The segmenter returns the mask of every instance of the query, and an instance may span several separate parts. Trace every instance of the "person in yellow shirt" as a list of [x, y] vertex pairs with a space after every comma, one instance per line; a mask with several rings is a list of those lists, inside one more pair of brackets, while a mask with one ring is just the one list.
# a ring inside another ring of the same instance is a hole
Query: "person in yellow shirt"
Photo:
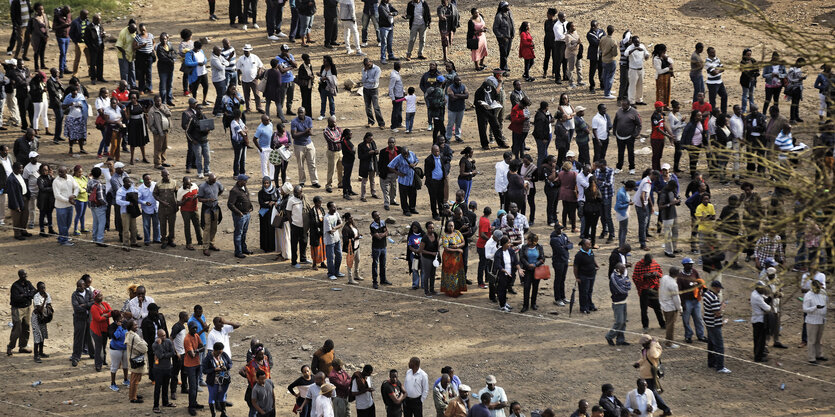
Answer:
[[701, 252], [704, 254], [707, 240], [713, 238], [714, 224], [716, 217], [716, 213], [714, 205], [710, 203], [710, 194], [706, 193], [702, 195], [701, 204], [695, 209], [695, 216], [697, 220], [700, 246], [702, 248]]
[[127, 26], [120, 31], [115, 46], [117, 50], [117, 54], [120, 76], [120, 80], [126, 80], [130, 89], [137, 89], [134, 61], [134, 42], [135, 34], [137, 30], [137, 26], [134, 19], [130, 19]]

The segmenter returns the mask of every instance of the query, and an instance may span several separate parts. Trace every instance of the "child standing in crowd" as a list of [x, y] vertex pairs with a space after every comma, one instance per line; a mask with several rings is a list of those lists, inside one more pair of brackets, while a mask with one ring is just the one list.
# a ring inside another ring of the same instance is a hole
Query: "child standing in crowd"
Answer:
[[415, 87], [409, 87], [407, 91], [408, 94], [405, 96], [406, 108], [405, 110], [406, 114], [406, 133], [411, 133], [413, 127], [416, 110], [416, 106], [417, 98], [415, 94]]

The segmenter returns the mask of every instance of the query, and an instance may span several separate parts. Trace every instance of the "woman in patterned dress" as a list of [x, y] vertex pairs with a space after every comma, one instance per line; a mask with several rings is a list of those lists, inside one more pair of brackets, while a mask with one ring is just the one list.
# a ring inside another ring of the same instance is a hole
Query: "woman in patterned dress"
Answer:
[[462, 234], [458, 231], [454, 229], [454, 223], [450, 220], [446, 224], [440, 239], [441, 245], [444, 249], [442, 257], [442, 268], [441, 291], [451, 297], [457, 297], [467, 290], [466, 277], [464, 271], [463, 253], [464, 241]]

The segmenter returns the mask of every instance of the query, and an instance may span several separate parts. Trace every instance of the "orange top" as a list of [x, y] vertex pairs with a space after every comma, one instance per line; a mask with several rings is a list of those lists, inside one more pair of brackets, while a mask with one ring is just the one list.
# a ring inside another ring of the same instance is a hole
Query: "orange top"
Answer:
[[196, 357], [192, 357], [187, 353], [190, 351], [198, 351], [199, 346], [201, 341], [199, 335], [195, 334], [196, 335], [186, 334], [184, 341], [184, 348], [186, 352], [184, 356], [184, 367], [194, 367], [200, 365], [200, 358], [199, 353]]

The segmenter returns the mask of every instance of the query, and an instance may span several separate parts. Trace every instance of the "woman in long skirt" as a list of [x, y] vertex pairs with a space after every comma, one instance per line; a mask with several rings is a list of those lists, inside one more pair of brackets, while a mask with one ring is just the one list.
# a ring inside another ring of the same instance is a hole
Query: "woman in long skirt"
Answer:
[[149, 141], [145, 118], [145, 111], [143, 107], [138, 101], [138, 95], [135, 93], [130, 93], [130, 101], [127, 105], [125, 110], [128, 116], [127, 127], [127, 139], [130, 150], [130, 165], [133, 165], [135, 161], [134, 154], [136, 147], [140, 148], [143, 163], [149, 163], [145, 155], [145, 146]]
[[441, 291], [451, 297], [457, 297], [467, 290], [466, 278], [464, 270], [463, 254], [464, 240], [460, 232], [454, 229], [454, 223], [450, 220], [446, 224], [440, 240], [441, 245], [444, 249], [442, 257], [442, 268]]
[[[281, 227], [275, 229], [277, 241], [277, 255], [274, 261], [285, 261], [291, 258], [291, 248], [290, 225], [290, 221], [284, 221]], [[288, 198], [292, 196], [293, 186], [290, 182], [284, 182], [280, 188], [280, 195], [273, 212], [273, 216], [279, 216], [284, 215]]]
[[277, 244], [277, 235], [272, 224], [272, 210], [278, 200], [278, 193], [276, 188], [269, 177], [265, 176], [262, 180], [262, 188], [258, 194], [258, 199], [260, 208], [259, 213], [260, 248], [266, 252], [272, 252], [276, 250]]
[[38, 282], [36, 286], [37, 292], [33, 298], [33, 311], [31, 317], [31, 326], [34, 344], [34, 362], [41, 363], [41, 356], [45, 358], [50, 356], [43, 353], [44, 341], [48, 338], [47, 323], [40, 323], [40, 315], [47, 310], [47, 306], [51, 306], [52, 301], [50, 296], [46, 291], [45, 282]]
[[322, 207], [322, 201], [320, 196], [314, 196], [313, 201], [314, 205], [310, 211], [309, 243], [313, 270], [318, 270], [319, 267], [326, 268], [325, 246], [323, 242], [323, 231], [325, 211]]

